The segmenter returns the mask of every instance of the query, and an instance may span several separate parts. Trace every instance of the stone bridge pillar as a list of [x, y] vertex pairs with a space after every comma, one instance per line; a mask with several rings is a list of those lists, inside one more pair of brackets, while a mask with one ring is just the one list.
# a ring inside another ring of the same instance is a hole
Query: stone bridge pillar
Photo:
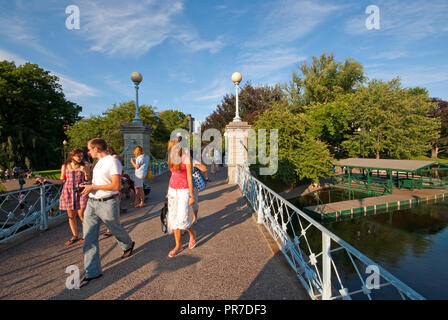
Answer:
[[129, 175], [134, 180], [134, 173], [135, 169], [130, 162], [130, 159], [134, 156], [133, 152], [136, 146], [142, 146], [144, 151], [148, 156], [150, 153], [150, 135], [153, 130], [144, 124], [140, 121], [141, 122], [133, 122], [124, 124], [120, 129], [123, 133], [124, 137], [124, 149], [133, 141], [135, 142], [131, 145], [123, 156], [124, 162], [123, 172]]
[[236, 165], [243, 165], [246, 160], [247, 163], [248, 157], [248, 134], [251, 127], [247, 122], [237, 121], [233, 121], [227, 125], [225, 129], [226, 161], [228, 169], [228, 184], [236, 184], [237, 180], [236, 179]]

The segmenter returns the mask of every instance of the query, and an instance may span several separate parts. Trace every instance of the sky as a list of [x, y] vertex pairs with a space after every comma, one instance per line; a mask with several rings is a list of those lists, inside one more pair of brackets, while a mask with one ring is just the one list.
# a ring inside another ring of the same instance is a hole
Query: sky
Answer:
[[426, 87], [431, 95], [448, 101], [448, 0], [385, 1], [273, 0], [94, 0], [0, 0], [0, 60], [14, 60], [17, 65], [30, 61], [58, 76], [67, 99], [82, 106], [82, 116], [100, 115], [114, 104], [135, 100], [135, 89], [129, 75], [136, 70], [144, 76], [139, 91], [139, 104], [153, 105], [157, 110], [176, 109], [193, 116], [197, 125], [212, 113], [225, 95], [236, 93], [230, 76], [235, 72], [241, 72], [243, 79], [241, 86], [248, 82], [254, 85], [272, 85], [289, 82], [301, 63], [310, 62], [313, 56], [333, 53], [339, 62], [351, 57], [363, 64], [367, 77], [385, 80], [400, 77], [404, 87]]

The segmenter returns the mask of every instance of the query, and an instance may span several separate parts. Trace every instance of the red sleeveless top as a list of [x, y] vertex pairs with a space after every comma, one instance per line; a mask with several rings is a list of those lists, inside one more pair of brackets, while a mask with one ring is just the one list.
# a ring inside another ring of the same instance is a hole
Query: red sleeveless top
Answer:
[[189, 189], [188, 184], [186, 166], [184, 163], [185, 156], [183, 156], [181, 160], [181, 170], [176, 170], [170, 169], [171, 173], [171, 177], [169, 183], [169, 187], [173, 188], [174, 189]]

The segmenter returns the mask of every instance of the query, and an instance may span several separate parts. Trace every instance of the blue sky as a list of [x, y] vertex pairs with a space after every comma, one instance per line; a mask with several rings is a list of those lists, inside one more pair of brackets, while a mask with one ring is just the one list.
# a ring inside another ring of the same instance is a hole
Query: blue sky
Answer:
[[[427, 88], [432, 96], [448, 100], [448, 0], [410, 1], [249, 0], [149, 0], [107, 1], [69, 0], [0, 0], [0, 59], [15, 60], [18, 65], [30, 60], [60, 77], [67, 98], [83, 107], [82, 116], [98, 115], [116, 103], [135, 99], [135, 90], [129, 76], [134, 70], [143, 74], [138, 102], [155, 106], [158, 110], [177, 109], [202, 121], [214, 110], [226, 93], [234, 93], [234, 86], [230, 79], [233, 72], [238, 71], [243, 75], [243, 84], [247, 81], [259, 85], [288, 82], [299, 64], [323, 53], [334, 53], [338, 61], [350, 57], [362, 63], [369, 78], [388, 80], [400, 76], [405, 87], [421, 86]], [[376, 5], [380, 11], [380, 29], [368, 30], [365, 24], [367, 18], [366, 9], [369, 5]], [[76, 4], [80, 14], [80, 29], [66, 29], [66, 7]]]

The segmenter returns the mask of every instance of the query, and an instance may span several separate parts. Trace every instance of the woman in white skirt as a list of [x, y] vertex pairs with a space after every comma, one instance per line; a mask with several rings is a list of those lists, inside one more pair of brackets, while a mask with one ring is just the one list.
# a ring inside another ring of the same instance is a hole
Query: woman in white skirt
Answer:
[[171, 176], [167, 193], [168, 203], [167, 225], [169, 233], [174, 233], [175, 241], [176, 245], [174, 249], [169, 252], [169, 257], [173, 257], [181, 251], [182, 247], [181, 239], [183, 230], [187, 230], [190, 237], [189, 244], [189, 248], [192, 249], [196, 246], [195, 234], [192, 228], [189, 218], [189, 208], [195, 201], [193, 188], [192, 169], [192, 164], [189, 152], [182, 152], [181, 146], [177, 140], [170, 140], [168, 143], [168, 165], [171, 172]]

